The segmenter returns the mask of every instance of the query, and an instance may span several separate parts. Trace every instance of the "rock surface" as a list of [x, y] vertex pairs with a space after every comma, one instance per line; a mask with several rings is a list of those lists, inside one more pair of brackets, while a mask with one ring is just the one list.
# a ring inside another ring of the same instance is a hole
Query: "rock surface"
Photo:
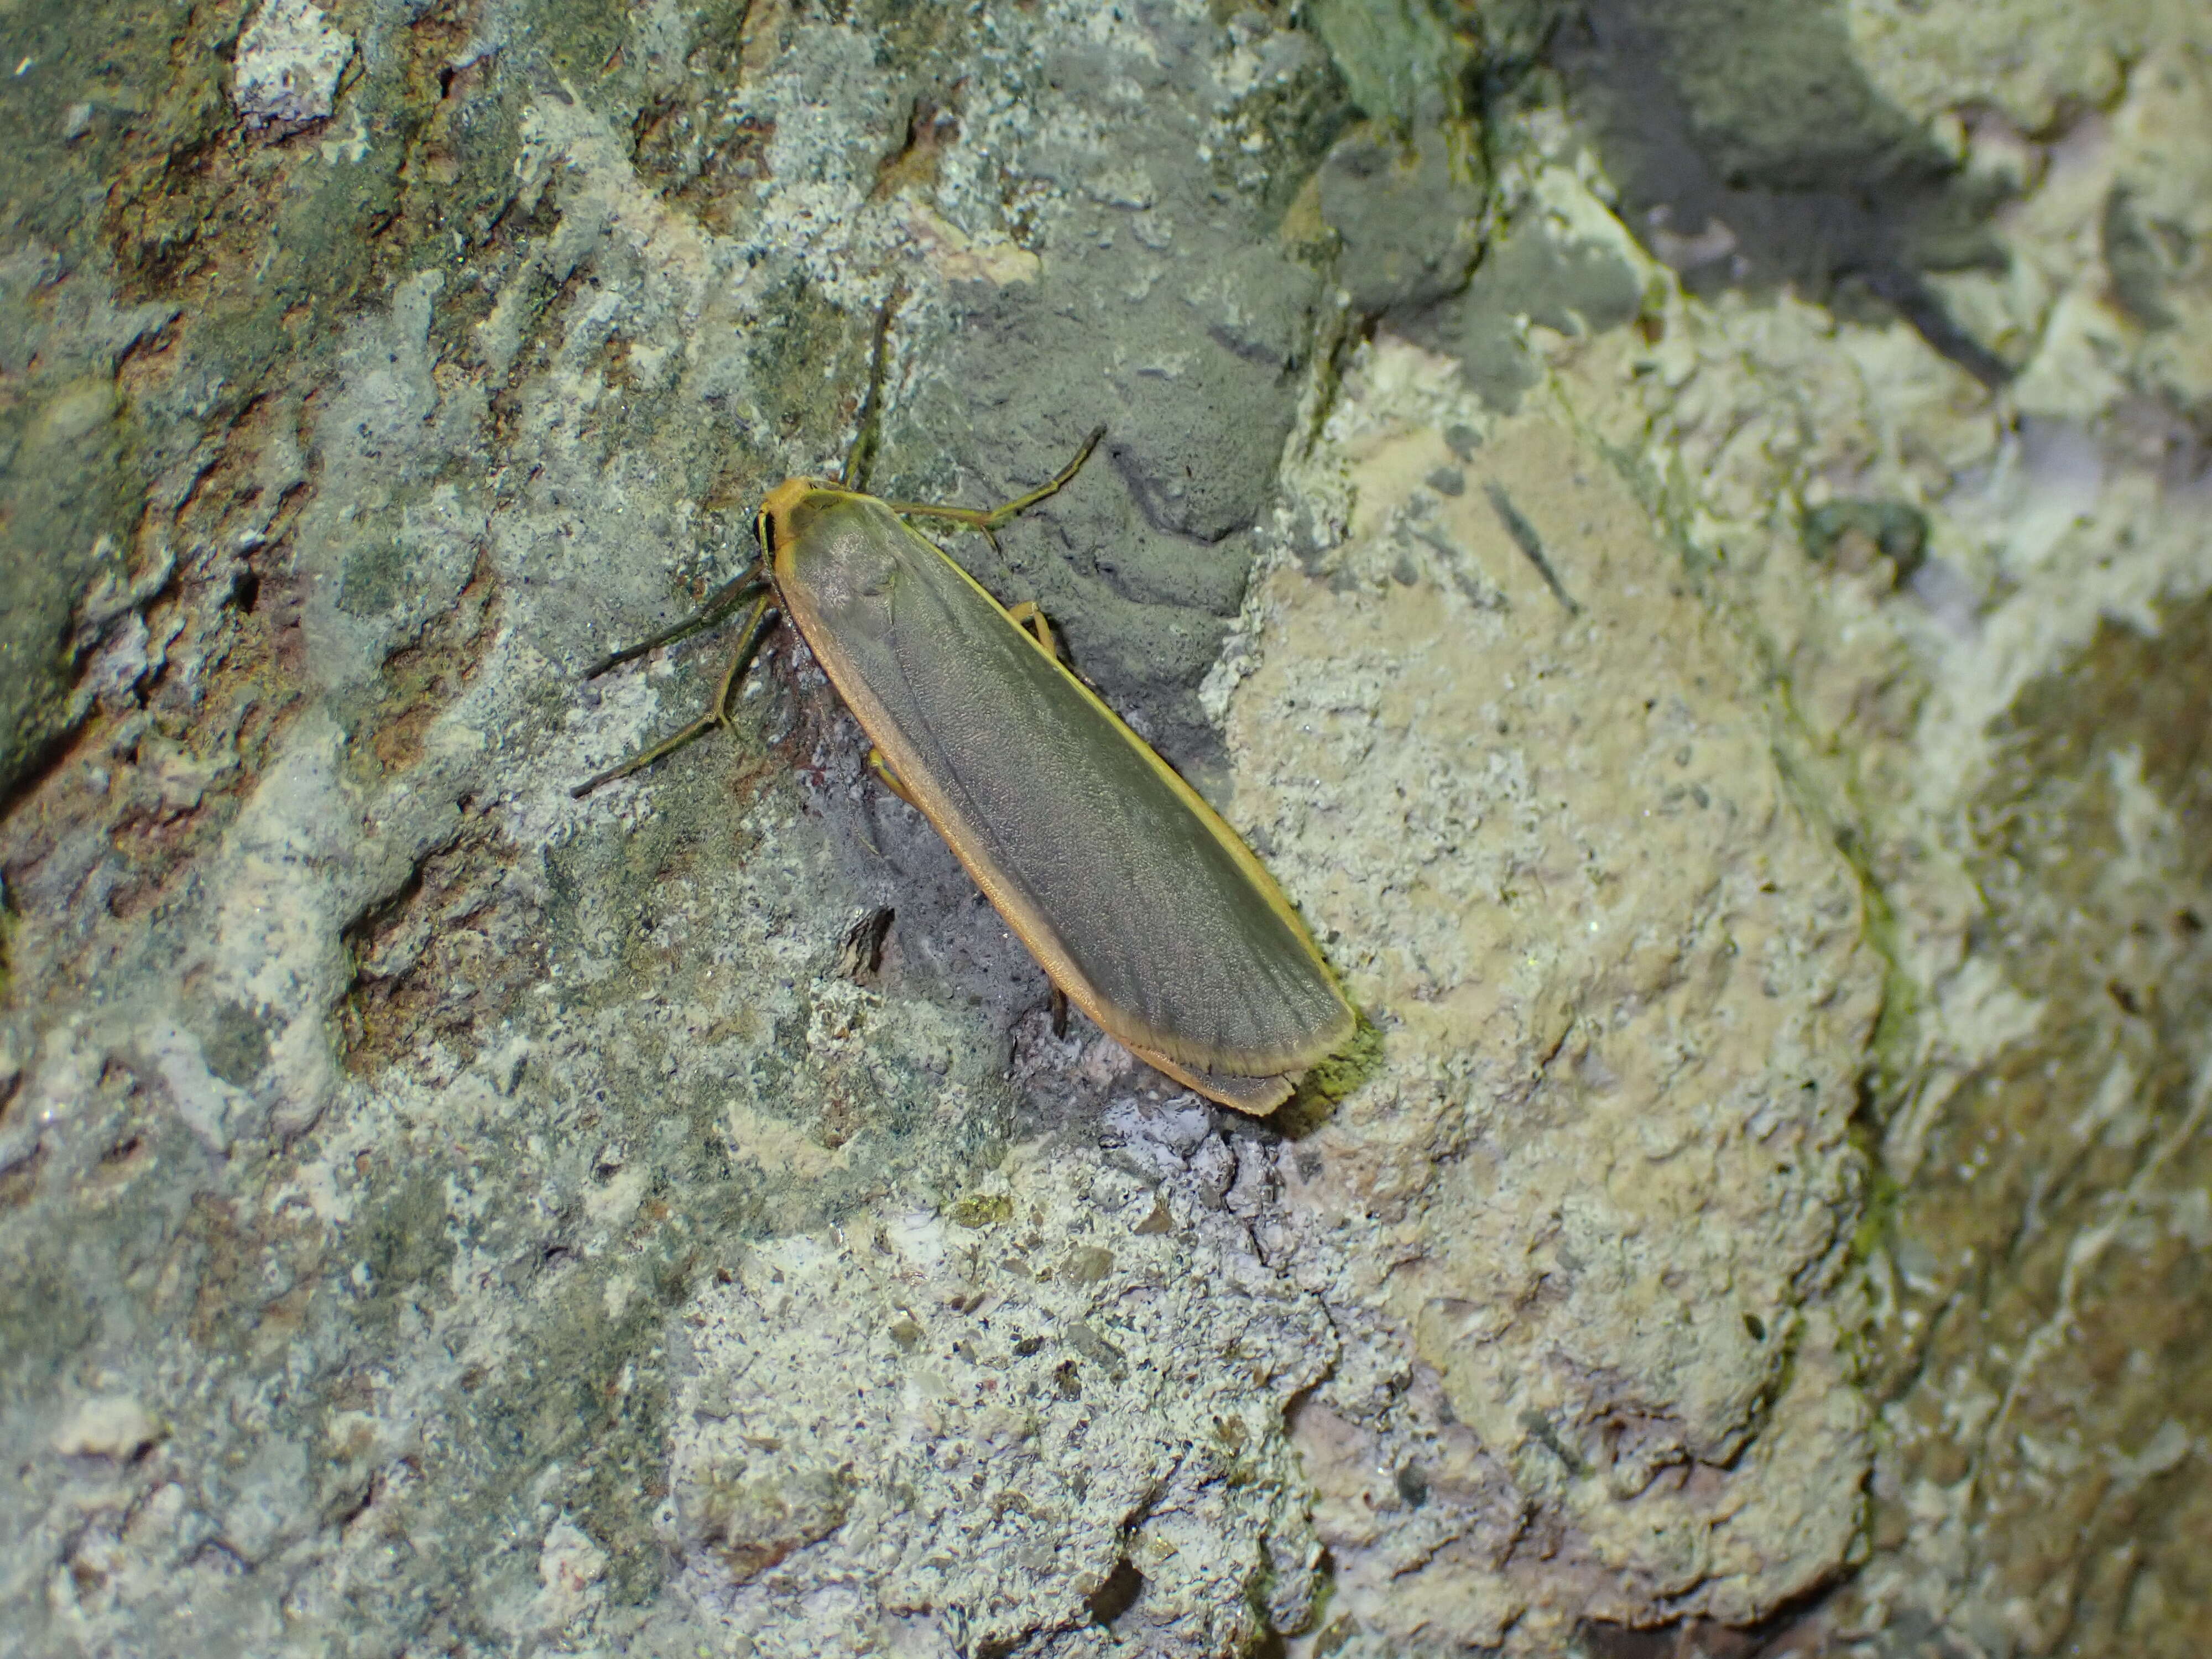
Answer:
[[[2211, 34], [2187, 5], [1650, 3], [947, 8], [450, 3], [154, 7], [21, 8], [0, 234], [0, 1437], [20, 1489], [0, 1527], [0, 1617], [27, 1653], [2183, 1654], [2208, 1643], [2212, 1242], [2212, 535]], [[580, 685], [584, 662], [678, 617], [743, 566], [763, 490], [844, 456], [889, 308], [878, 489], [903, 499], [1000, 500], [1050, 474], [1098, 421], [1109, 436], [1066, 492], [958, 557], [1005, 599], [1039, 599], [1083, 670], [1250, 838], [1310, 919], [1370, 1024], [1272, 1121], [1210, 1109], [1048, 1006], [1045, 981], [921, 819], [872, 781], [861, 737], [795, 640], [776, 635], [722, 735], [579, 802], [568, 787], [697, 711], [720, 668], [710, 638]]]
[[306, 0], [268, 0], [240, 37], [233, 63], [232, 102], [240, 116], [256, 126], [297, 126], [325, 119], [331, 113], [340, 80], [356, 50], [352, 39], [331, 26], [328, 15]]

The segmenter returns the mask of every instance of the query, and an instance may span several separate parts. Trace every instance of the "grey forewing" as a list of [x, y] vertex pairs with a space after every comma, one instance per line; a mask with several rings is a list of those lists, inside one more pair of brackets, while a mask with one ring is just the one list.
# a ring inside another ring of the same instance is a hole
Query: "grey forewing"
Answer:
[[[1109, 1003], [1127, 1009], [1152, 1031], [1226, 1057], [1302, 1052], [1340, 1018], [1340, 1006], [1295, 933], [1251, 886], [1234, 859], [1127, 739], [960, 576], [887, 513], [837, 526], [806, 570], [846, 650], [994, 866], [1049, 919], [1069, 956]], [[895, 568], [887, 585], [863, 578], [888, 554]]]

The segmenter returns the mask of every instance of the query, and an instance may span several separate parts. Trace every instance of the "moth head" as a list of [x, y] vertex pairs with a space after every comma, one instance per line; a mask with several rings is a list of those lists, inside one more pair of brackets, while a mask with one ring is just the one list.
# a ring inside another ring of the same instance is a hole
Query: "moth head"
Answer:
[[755, 518], [755, 531], [764, 560], [772, 565], [777, 557], [801, 540], [817, 515], [844, 492], [825, 480], [800, 476], [787, 478], [769, 492]]

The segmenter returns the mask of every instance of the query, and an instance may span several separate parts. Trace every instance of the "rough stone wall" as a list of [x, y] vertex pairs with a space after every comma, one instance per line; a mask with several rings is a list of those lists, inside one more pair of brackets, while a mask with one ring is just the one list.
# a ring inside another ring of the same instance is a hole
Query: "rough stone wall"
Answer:
[[[2212, 33], [2185, 4], [1390, 4], [915, 7], [383, 0], [81, 6], [13, 9], [1, 240], [0, 1434], [21, 1494], [0, 1523], [0, 1615], [27, 1653], [2197, 1653], [2208, 1641], [2212, 852]], [[748, 682], [732, 732], [578, 802], [568, 787], [698, 710], [720, 670], [711, 636], [581, 686], [580, 664], [678, 617], [749, 557], [750, 508], [785, 474], [834, 468], [854, 433], [877, 314], [895, 295], [877, 487], [896, 497], [993, 501], [1049, 474], [1100, 420], [1100, 454], [1052, 503], [957, 555], [997, 594], [1042, 600], [1084, 672], [1243, 829], [1312, 921], [1369, 1026], [1272, 1121], [1206, 1109], [1047, 1003], [1047, 985], [923, 823], [869, 776], [862, 738], [787, 634]]]

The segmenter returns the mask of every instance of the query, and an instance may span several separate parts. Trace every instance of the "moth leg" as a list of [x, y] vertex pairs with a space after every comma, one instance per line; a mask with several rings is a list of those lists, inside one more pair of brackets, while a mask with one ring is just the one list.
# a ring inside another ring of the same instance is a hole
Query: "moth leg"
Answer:
[[608, 653], [588, 666], [581, 678], [593, 679], [617, 666], [713, 624], [745, 599], [759, 593], [768, 584], [760, 562], [757, 558], [740, 574], [710, 595], [700, 611], [684, 621], [633, 645]]
[[730, 707], [736, 686], [775, 618], [774, 593], [761, 593], [742, 628], [708, 711], [690, 725], [571, 789], [572, 798], [580, 799], [605, 784], [629, 775], [654, 763], [712, 730], [731, 725]]
[[1064, 647], [1061, 639], [1035, 601], [1024, 601], [1008, 609], [1008, 617], [1017, 626], [1030, 633], [1049, 658], [1095, 694], [1100, 690], [1095, 682], [1079, 667]]
[[1091, 429], [1073, 457], [1052, 479], [1025, 495], [982, 514], [979, 528], [992, 528], [1006, 522], [1028, 507], [1058, 492], [1075, 476], [1105, 432], [1103, 424]]
[[995, 549], [994, 530], [1024, 510], [1059, 491], [1075, 476], [1106, 429], [1103, 425], [1091, 430], [1072, 460], [1049, 481], [1018, 498], [987, 510], [923, 503], [885, 502], [893, 511], [903, 514], [939, 518], [960, 523], [983, 534]]
[[1048, 654], [1056, 659], [1060, 657], [1058, 638], [1048, 620], [1035, 601], [1024, 601], [1008, 609], [1009, 618], [1018, 626], [1029, 631]]
[[881, 782], [895, 795], [920, 811], [920, 805], [900, 780], [880, 749], [871, 746], [866, 757], [867, 763]]

